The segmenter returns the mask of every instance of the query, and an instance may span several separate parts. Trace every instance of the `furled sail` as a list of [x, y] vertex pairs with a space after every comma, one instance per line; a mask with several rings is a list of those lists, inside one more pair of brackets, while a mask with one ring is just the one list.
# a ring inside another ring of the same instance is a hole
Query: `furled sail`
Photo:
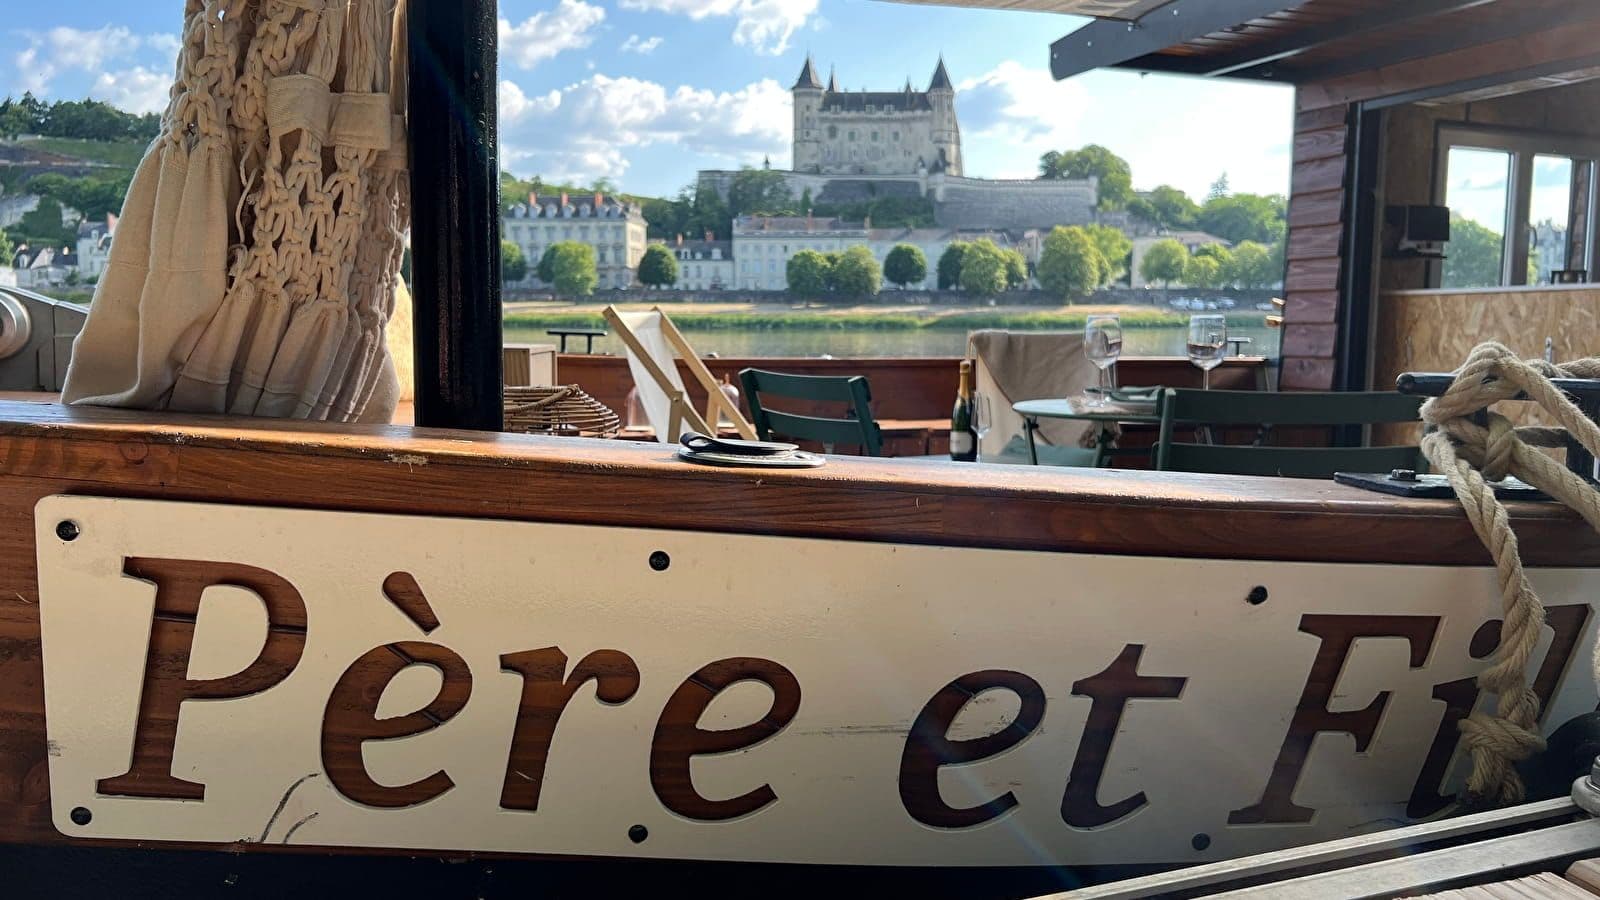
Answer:
[[106, 272], [98, 285], [87, 324], [77, 341], [63, 396], [68, 403], [336, 421], [388, 420], [399, 391], [384, 332], [395, 305], [409, 207], [404, 118], [405, 60], [404, 0], [187, 0], [181, 55], [163, 127], [134, 177]]

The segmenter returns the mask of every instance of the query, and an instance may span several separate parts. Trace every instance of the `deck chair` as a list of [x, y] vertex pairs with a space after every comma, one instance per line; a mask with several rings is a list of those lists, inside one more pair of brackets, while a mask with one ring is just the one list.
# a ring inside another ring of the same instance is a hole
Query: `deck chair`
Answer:
[[[871, 395], [867, 380], [864, 376], [808, 376], [765, 371], [751, 368], [741, 372], [740, 377], [745, 397], [750, 406], [760, 439], [766, 441], [779, 437], [811, 441], [822, 444], [825, 453], [833, 453], [838, 445], [858, 446], [865, 456], [880, 456], [882, 452], [882, 434], [870, 408]], [[766, 395], [811, 402], [845, 404], [848, 418], [826, 418], [771, 409], [764, 403]]]
[[[1279, 393], [1169, 389], [1162, 393], [1160, 433], [1155, 460], [1159, 470], [1241, 475], [1330, 478], [1337, 472], [1387, 472], [1396, 469], [1421, 470], [1424, 460], [1418, 446], [1340, 447], [1286, 447], [1265, 445], [1275, 426], [1357, 426], [1418, 421], [1422, 398], [1391, 392]], [[1177, 430], [1186, 426], [1215, 427], [1218, 434], [1231, 426], [1255, 427], [1255, 440], [1248, 445], [1183, 443], [1176, 440]]]
[[[728, 399], [705, 365], [664, 311], [658, 307], [642, 312], [624, 312], [608, 305], [603, 316], [624, 344], [640, 402], [660, 442], [676, 445], [684, 431], [691, 430], [714, 437], [720, 419], [730, 421], [743, 439], [756, 440], [756, 430], [736, 405]], [[707, 411], [703, 416], [691, 403], [677, 366], [677, 359], [682, 360], [693, 378], [708, 395]]]
[[[987, 330], [970, 333], [968, 343], [969, 355], [976, 360], [976, 391], [988, 395], [995, 421], [980, 447], [980, 458], [986, 462], [1029, 464], [1023, 418], [1012, 409], [1014, 403], [1029, 400], [1076, 396], [1097, 382], [1097, 372], [1083, 352], [1084, 339], [1082, 333], [1028, 333]], [[1099, 451], [1092, 446], [1096, 427], [1091, 423], [1043, 420], [1037, 436], [1040, 465], [1091, 467], [1101, 464]]]

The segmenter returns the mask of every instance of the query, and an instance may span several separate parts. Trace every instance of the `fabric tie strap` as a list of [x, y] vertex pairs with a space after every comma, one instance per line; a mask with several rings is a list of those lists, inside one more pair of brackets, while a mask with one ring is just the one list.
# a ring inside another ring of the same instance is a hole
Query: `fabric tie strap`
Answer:
[[325, 146], [377, 151], [386, 154], [394, 145], [396, 133], [403, 134], [404, 121], [392, 113], [392, 97], [385, 93], [354, 93], [334, 94], [322, 79], [311, 75], [290, 75], [272, 79], [268, 85], [267, 121], [269, 132], [275, 140], [298, 131], [303, 131]]

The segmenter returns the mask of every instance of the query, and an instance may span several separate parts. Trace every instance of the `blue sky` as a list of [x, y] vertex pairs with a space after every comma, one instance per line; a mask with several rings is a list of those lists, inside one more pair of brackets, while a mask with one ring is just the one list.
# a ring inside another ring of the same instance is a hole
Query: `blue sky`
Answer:
[[[769, 154], [775, 167], [788, 165], [791, 123], [788, 93], [809, 50], [824, 75], [834, 68], [844, 89], [896, 90], [907, 80], [924, 88], [942, 52], [956, 85], [969, 176], [1030, 177], [1044, 151], [1101, 142], [1129, 160], [1139, 189], [1169, 182], [1198, 196], [1225, 170], [1235, 191], [1285, 193], [1288, 185], [1292, 93], [1277, 87], [1103, 71], [1056, 83], [1047, 70], [1048, 44], [1084, 22], [1060, 15], [954, 9], [870, 0], [501, 0], [502, 165], [520, 175], [589, 182], [602, 175], [636, 194], [667, 194], [692, 181], [697, 169], [757, 164]], [[177, 45], [182, 0], [65, 0], [33, 9], [26, 28], [7, 26], [0, 38], [0, 92], [32, 91], [47, 98], [95, 96], [141, 112], [162, 107]]]

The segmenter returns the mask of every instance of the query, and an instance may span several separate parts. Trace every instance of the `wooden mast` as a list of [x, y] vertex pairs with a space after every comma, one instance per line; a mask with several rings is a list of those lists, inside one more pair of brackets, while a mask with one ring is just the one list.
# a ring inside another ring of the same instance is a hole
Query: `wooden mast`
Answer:
[[413, 215], [412, 238], [412, 284], [415, 297], [416, 425], [499, 432], [503, 425], [498, 137], [497, 132], [497, 0], [412, 0], [409, 10], [409, 115]]

